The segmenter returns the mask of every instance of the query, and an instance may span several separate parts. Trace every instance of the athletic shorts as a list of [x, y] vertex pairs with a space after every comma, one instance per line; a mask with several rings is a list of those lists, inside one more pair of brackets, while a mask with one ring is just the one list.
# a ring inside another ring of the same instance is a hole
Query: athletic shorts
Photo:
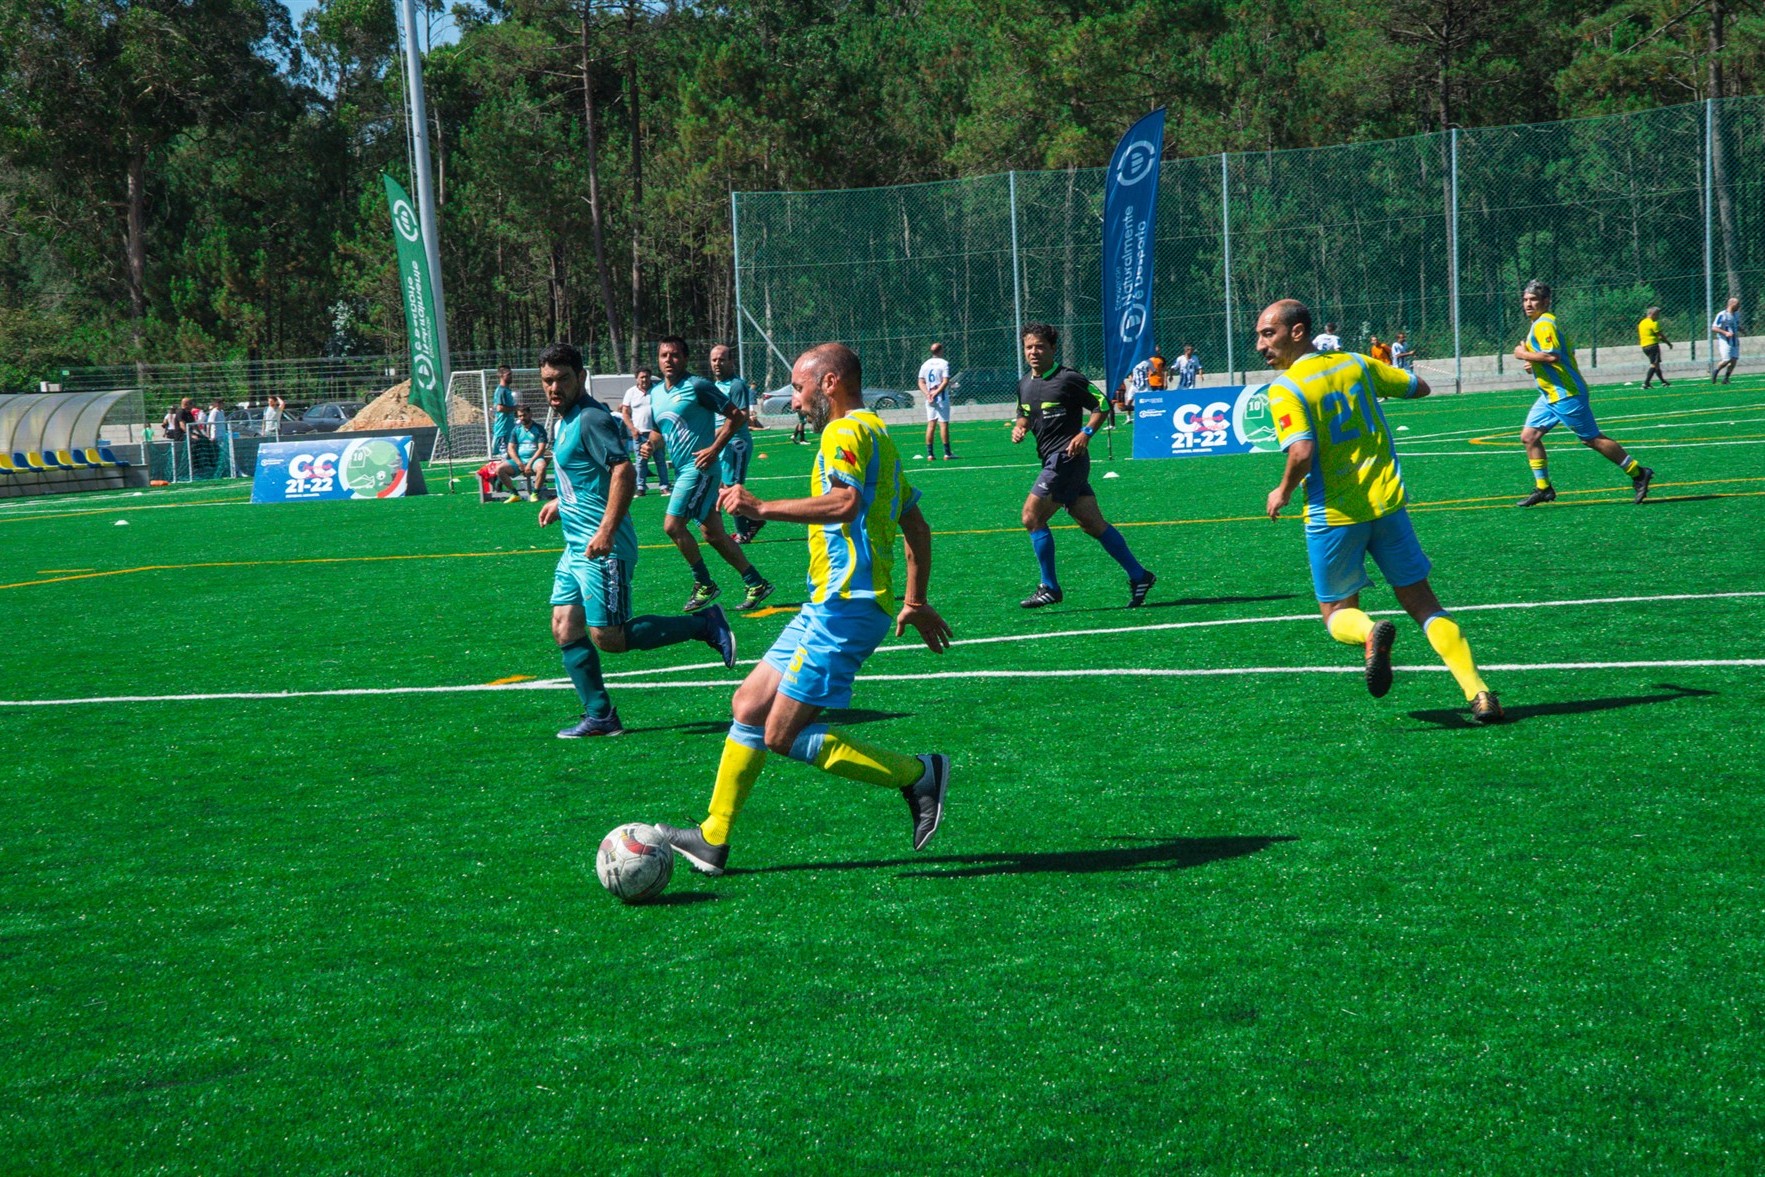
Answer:
[[871, 598], [850, 598], [803, 605], [797, 616], [788, 624], [762, 660], [782, 674], [778, 693], [808, 705], [839, 708], [849, 705], [854, 678], [861, 664], [881, 643], [893, 627], [893, 618]]
[[1643, 352], [1653, 366], [1658, 366], [1661, 361], [1660, 345], [1656, 344], [1642, 347]]
[[927, 398], [925, 402], [926, 418], [928, 422], [937, 421], [947, 424], [951, 418], [950, 400], [948, 394], [944, 393], [937, 396]]
[[1718, 335], [1715, 339], [1716, 358], [1718, 363], [1726, 363], [1732, 360], [1739, 360], [1739, 346], [1738, 339], [1732, 342]]
[[701, 469], [692, 464], [677, 468], [666, 514], [701, 524], [716, 511], [719, 484], [717, 469]]
[[556, 568], [551, 604], [555, 606], [580, 606], [584, 609], [586, 626], [594, 628], [621, 627], [631, 619], [632, 564], [615, 556], [592, 558], [567, 549]]
[[1047, 460], [1032, 487], [1031, 494], [1037, 497], [1050, 498], [1058, 505], [1070, 506], [1083, 497], [1096, 497], [1088, 480], [1090, 457], [1088, 452], [1072, 457], [1063, 449]]
[[751, 436], [738, 434], [730, 439], [719, 455], [721, 483], [725, 486], [733, 486], [745, 483], [752, 452], [752, 443]]
[[1525, 421], [1525, 426], [1547, 433], [1558, 425], [1564, 425], [1581, 440], [1590, 441], [1600, 436], [1601, 431], [1594, 418], [1587, 395], [1578, 395], [1551, 402], [1545, 394], [1541, 393]]
[[1394, 587], [1405, 587], [1427, 579], [1432, 566], [1420, 546], [1405, 509], [1373, 521], [1341, 526], [1307, 528], [1306, 537], [1316, 599], [1325, 603], [1345, 600], [1373, 583], [1365, 571], [1365, 557], [1370, 554], [1388, 583]]

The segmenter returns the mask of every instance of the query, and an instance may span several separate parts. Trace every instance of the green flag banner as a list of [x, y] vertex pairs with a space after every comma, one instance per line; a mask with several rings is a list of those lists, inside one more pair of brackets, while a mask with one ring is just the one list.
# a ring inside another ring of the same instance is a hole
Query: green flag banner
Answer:
[[446, 381], [446, 357], [441, 355], [432, 281], [416, 208], [405, 189], [392, 177], [383, 175], [396, 242], [399, 272], [411, 354], [411, 402], [430, 416], [445, 436], [447, 432]]

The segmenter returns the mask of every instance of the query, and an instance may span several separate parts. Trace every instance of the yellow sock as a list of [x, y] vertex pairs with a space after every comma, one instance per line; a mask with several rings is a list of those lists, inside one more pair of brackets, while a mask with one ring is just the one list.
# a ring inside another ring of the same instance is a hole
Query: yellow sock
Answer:
[[711, 801], [709, 815], [699, 828], [707, 842], [717, 846], [727, 843], [732, 823], [747, 799], [767, 757], [762, 729], [749, 725], [738, 723], [733, 725], [724, 746]]
[[1368, 614], [1357, 608], [1342, 608], [1333, 612], [1327, 620], [1328, 631], [1334, 639], [1345, 644], [1363, 647], [1375, 624]]
[[1542, 458], [1528, 458], [1533, 475], [1536, 489], [1547, 489], [1550, 485], [1547, 460]]
[[1456, 623], [1447, 614], [1439, 613], [1424, 622], [1424, 631], [1431, 645], [1452, 673], [1469, 701], [1479, 693], [1488, 690], [1488, 686], [1478, 672], [1468, 643]]
[[1634, 480], [1641, 473], [1641, 462], [1626, 452], [1620, 464], [1622, 471]]
[[924, 772], [924, 766], [917, 757], [885, 750], [856, 741], [843, 733], [820, 725], [814, 725], [800, 736], [791, 753], [793, 757], [835, 775], [869, 784], [899, 788], [914, 784]]

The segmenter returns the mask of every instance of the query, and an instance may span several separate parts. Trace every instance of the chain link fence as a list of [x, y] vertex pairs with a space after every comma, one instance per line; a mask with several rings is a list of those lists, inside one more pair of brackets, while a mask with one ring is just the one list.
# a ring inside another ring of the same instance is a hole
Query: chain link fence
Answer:
[[[1438, 389], [1516, 387], [1530, 383], [1510, 354], [1526, 329], [1517, 294], [1525, 279], [1539, 277], [1557, 289], [1555, 308], [1592, 378], [1626, 379], [1645, 371], [1635, 326], [1649, 305], [1662, 305], [1669, 373], [1708, 370], [1710, 321], [1730, 296], [1745, 298], [1765, 264], [1765, 177], [1741, 164], [1765, 149], [1765, 99], [1750, 97], [1556, 123], [1463, 130], [1374, 143], [1168, 161], [1162, 165], [1155, 258], [1156, 340], [1168, 359], [1193, 344], [1213, 382], [1236, 382], [1262, 367], [1251, 346], [1254, 318], [1277, 297], [1300, 297], [1356, 351], [1405, 331], [1423, 372]], [[1102, 375], [1100, 246], [1104, 168], [1008, 174], [869, 190], [736, 194], [732, 201], [741, 368], [759, 388], [783, 384], [791, 358], [814, 343], [837, 338], [861, 352], [869, 385], [911, 389], [931, 341], [945, 343], [957, 405], [1014, 400], [1021, 324], [1041, 319], [1062, 329], [1065, 360], [1096, 378]]]

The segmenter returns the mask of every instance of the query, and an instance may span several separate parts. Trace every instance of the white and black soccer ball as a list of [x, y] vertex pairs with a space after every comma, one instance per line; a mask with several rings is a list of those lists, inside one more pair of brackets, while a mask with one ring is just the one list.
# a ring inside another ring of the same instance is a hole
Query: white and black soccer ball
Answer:
[[673, 849], [653, 826], [641, 823], [628, 823], [615, 828], [601, 841], [596, 860], [596, 872], [600, 882], [607, 891], [627, 904], [645, 903], [662, 893], [671, 878], [674, 862]]

